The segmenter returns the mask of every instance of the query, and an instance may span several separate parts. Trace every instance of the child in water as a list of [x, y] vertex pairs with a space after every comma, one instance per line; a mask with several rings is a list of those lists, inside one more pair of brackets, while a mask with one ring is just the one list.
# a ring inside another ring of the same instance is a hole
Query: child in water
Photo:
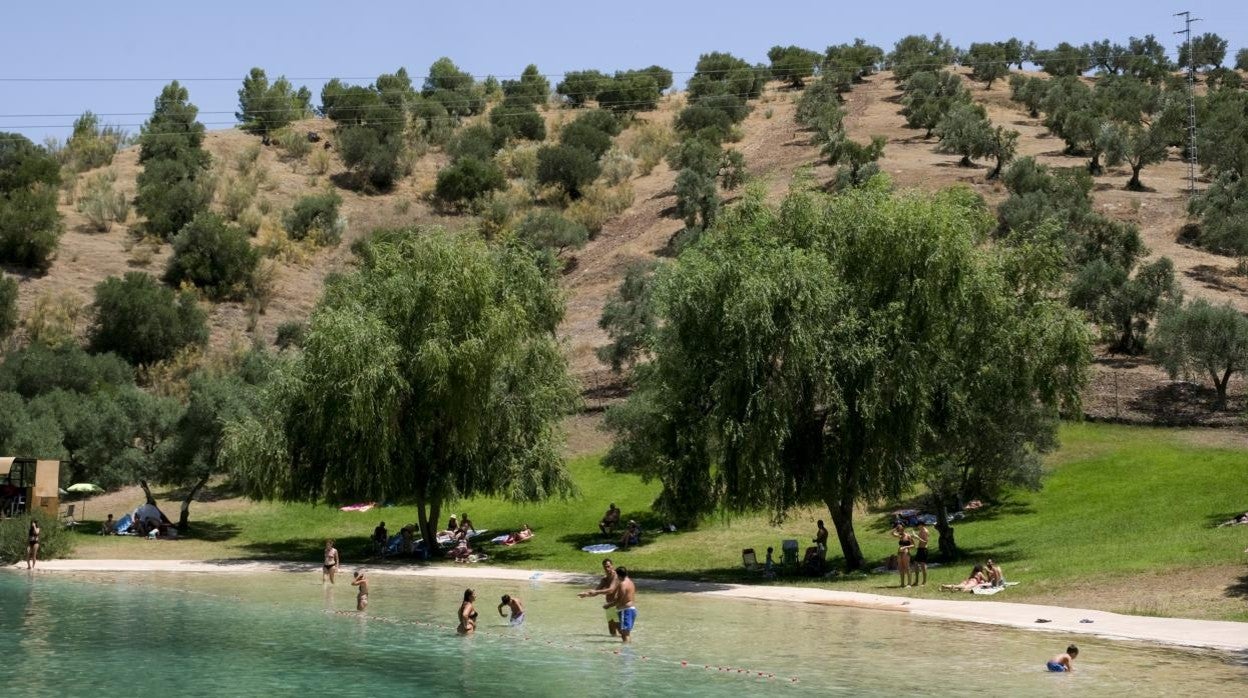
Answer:
[[1079, 651], [1076, 645], [1069, 645], [1065, 653], [1057, 655], [1047, 662], [1046, 667], [1050, 672], [1073, 672], [1073, 661], [1078, 655]]

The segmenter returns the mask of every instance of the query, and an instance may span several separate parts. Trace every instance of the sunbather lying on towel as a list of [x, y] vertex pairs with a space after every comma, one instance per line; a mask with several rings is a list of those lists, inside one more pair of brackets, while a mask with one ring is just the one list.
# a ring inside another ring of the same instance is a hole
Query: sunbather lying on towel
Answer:
[[946, 584], [941, 586], [941, 590], [970, 592], [977, 587], [988, 582], [982, 566], [976, 564], [973, 569], [970, 577], [960, 584]]
[[533, 533], [528, 524], [524, 524], [521, 530], [507, 535], [505, 539], [502, 541], [504, 545], [513, 545], [517, 543], [525, 541], [533, 537]]
[[1245, 512], [1237, 516], [1221, 523], [1219, 527], [1235, 525], [1248, 525], [1248, 512]]

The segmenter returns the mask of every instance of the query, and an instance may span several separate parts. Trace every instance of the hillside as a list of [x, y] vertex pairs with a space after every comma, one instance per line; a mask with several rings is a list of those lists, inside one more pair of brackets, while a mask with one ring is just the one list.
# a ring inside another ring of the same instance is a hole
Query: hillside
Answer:
[[[596, 324], [605, 303], [632, 261], [658, 255], [683, 225], [673, 214], [675, 173], [661, 162], [650, 174], [632, 178], [633, 204], [607, 222], [603, 230], [580, 251], [561, 281], [567, 295], [567, 313], [560, 333], [572, 368], [592, 398], [614, 394], [617, 380], [596, 358], [593, 350], [607, 340]], [[337, 187], [348, 226], [341, 245], [316, 251], [305, 259], [279, 261], [273, 296], [264, 313], [252, 321], [243, 303], [220, 303], [211, 308], [212, 345], [220, 348], [254, 336], [271, 343], [281, 322], [305, 319], [314, 306], [325, 276], [349, 263], [351, 243], [378, 227], [436, 224], [454, 227], [472, 224], [467, 216], [440, 213], [428, 201], [434, 178], [447, 158], [435, 149], [416, 160], [413, 173], [386, 194], [369, 195]], [[1186, 294], [1248, 310], [1248, 277], [1235, 274], [1235, 260], [1179, 244], [1176, 236], [1186, 220], [1186, 165], [1173, 151], [1166, 162], [1145, 168], [1141, 176], [1149, 192], [1125, 191], [1129, 168], [1110, 168], [1096, 178], [1095, 205], [1103, 214], [1137, 223], [1153, 257], [1170, 256]], [[887, 137], [886, 153], [879, 163], [899, 187], [935, 190], [958, 182], [971, 186], [995, 206], [1007, 196], [1002, 184], [986, 181], [987, 167], [959, 168], [956, 157], [935, 152], [935, 141], [904, 125], [898, 86], [887, 71], [870, 77], [846, 96], [846, 127], [851, 138]], [[167, 244], [154, 251], [123, 225], [104, 233], [93, 232], [71, 203], [61, 201], [66, 227], [53, 267], [43, 276], [22, 276], [19, 306], [25, 317], [42, 295], [67, 295], [86, 305], [94, 285], [106, 277], [140, 269], [160, 274], [170, 251]], [[1145, 360], [1100, 356], [1085, 402], [1088, 412], [1100, 418], [1151, 421], [1225, 423], [1243, 410], [1210, 416], [1208, 394], [1185, 384], [1170, 384], [1163, 372]], [[793, 115], [798, 92], [772, 82], [741, 127], [742, 139], [731, 146], [744, 154], [750, 175], [765, 181], [770, 197], [779, 200], [797, 169], [812, 164], [818, 181], [830, 180], [832, 172]], [[1019, 155], [1032, 155], [1045, 164], [1070, 167], [1080, 165], [1085, 158], [1062, 155], [1062, 143], [1009, 98], [1009, 86], [1000, 80], [989, 90], [963, 76], [974, 99], [985, 106], [992, 121], [1020, 131]], [[277, 147], [262, 147], [256, 167], [266, 173], [258, 195], [278, 218], [300, 195], [331, 186], [344, 167], [330, 148], [328, 172], [315, 175], [306, 158], [290, 162]], [[214, 157], [214, 173], [222, 182], [233, 175], [233, 163], [259, 138], [231, 130], [208, 132], [204, 146]], [[127, 148], [111, 164], [119, 190], [134, 195], [138, 148]], [[685, 99], [680, 93], [667, 96], [658, 111], [639, 114], [637, 119], [668, 123]], [[312, 119], [295, 124], [298, 131], [331, 132], [331, 121]], [[566, 119], [571, 112], [551, 107], [544, 113], [551, 126]], [[1243, 396], [1243, 383], [1231, 386], [1232, 395]]]

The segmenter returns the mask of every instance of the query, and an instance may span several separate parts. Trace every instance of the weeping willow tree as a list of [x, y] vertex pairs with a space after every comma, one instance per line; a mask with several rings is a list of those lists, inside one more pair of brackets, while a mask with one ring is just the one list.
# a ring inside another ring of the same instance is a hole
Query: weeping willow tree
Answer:
[[272, 382], [256, 415], [228, 426], [224, 453], [251, 497], [306, 501], [388, 500], [416, 504], [423, 538], [434, 541], [442, 506], [459, 497], [497, 495], [516, 500], [536, 500], [573, 491], [559, 452], [556, 423], [574, 404], [576, 393], [553, 333], [563, 313], [559, 293], [523, 249], [487, 246], [477, 239], [436, 230], [379, 231], [361, 251], [359, 270], [332, 279], [312, 317], [302, 355]]
[[[652, 298], [657, 320], [647, 348], [653, 360], [636, 368], [637, 389], [625, 405], [608, 413], [608, 424], [619, 434], [607, 464], [659, 479], [664, 484], [657, 508], [687, 521], [722, 506], [735, 509], [767, 508], [777, 520], [795, 505], [818, 502], [827, 506], [848, 568], [866, 564], [853, 528], [856, 504], [897, 496], [921, 481], [927, 462], [948, 458], [963, 440], [939, 438], [957, 417], [970, 420], [969, 410], [951, 410], [950, 401], [986, 395], [980, 376], [990, 367], [1021, 386], [1000, 396], [1001, 408], [1036, 409], [1049, 416], [1079, 382], [1086, 359], [1086, 336], [1078, 331], [1078, 316], [1063, 307], [1056, 293], [1012, 277], [998, 250], [984, 243], [995, 222], [970, 190], [951, 190], [934, 195], [888, 194], [886, 185], [875, 181], [839, 196], [796, 191], [776, 210], [754, 197], [733, 208], [705, 237], [657, 273]], [[1020, 351], [1036, 346], [1065, 358], [1030, 367], [1026, 358], [974, 353], [993, 338], [983, 334], [1002, 323], [1034, 340], [1011, 345]], [[1060, 272], [1060, 255], [1051, 255], [1052, 275]], [[992, 420], [995, 412], [983, 409], [974, 418]], [[1083, 343], [1077, 347], [1052, 348], [1053, 342]], [[1057, 320], [1063, 333], [1045, 327]]]

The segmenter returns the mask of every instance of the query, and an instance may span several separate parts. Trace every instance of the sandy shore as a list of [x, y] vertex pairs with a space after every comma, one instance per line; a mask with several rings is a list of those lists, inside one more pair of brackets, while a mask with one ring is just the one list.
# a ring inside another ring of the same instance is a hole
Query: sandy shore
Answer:
[[[1067, 634], [1092, 635], [1109, 639], [1139, 641], [1175, 646], [1239, 652], [1248, 652], [1248, 623], [1123, 615], [1101, 611], [996, 601], [987, 602], [955, 599], [904, 599], [883, 595], [803, 587], [734, 585], [673, 580], [642, 580], [637, 580], [640, 588], [676, 593], [695, 593], [711, 596], [779, 602], [844, 606], [907, 613], [920, 617], [950, 621], [980, 623]], [[294, 562], [139, 560], [55, 560], [40, 562], [36, 572], [183, 572], [206, 573], [271, 572], [308, 573], [320, 571], [316, 564]], [[484, 566], [438, 566], [413, 568], [370, 567], [372, 575], [475, 579], [539, 581], [569, 584], [591, 584], [598, 578], [577, 574]], [[1036, 623], [1037, 619], [1049, 619], [1048, 623]], [[20, 564], [10, 569], [24, 569]]]

